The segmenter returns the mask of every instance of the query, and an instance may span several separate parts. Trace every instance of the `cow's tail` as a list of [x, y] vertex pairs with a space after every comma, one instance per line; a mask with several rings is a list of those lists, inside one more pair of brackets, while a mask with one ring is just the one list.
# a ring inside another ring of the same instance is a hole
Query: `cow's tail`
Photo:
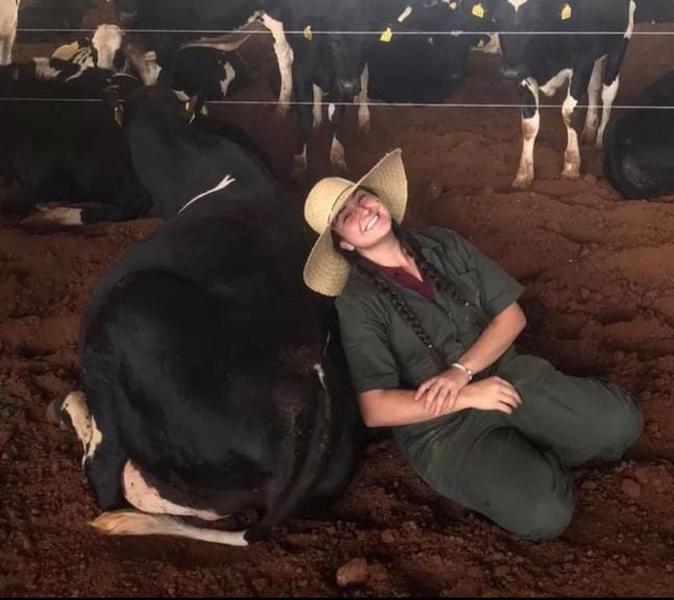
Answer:
[[175, 536], [232, 546], [247, 546], [246, 531], [233, 532], [202, 528], [189, 525], [178, 518], [165, 515], [156, 515], [144, 513], [136, 510], [121, 510], [103, 513], [89, 524], [104, 535], [134, 535], [138, 536], [153, 535]]

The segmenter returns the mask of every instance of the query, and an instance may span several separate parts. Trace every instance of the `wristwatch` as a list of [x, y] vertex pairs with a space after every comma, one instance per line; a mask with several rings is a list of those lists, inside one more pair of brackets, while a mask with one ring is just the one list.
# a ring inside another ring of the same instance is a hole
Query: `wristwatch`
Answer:
[[468, 377], [468, 378], [469, 383], [472, 379], [474, 375], [474, 371], [468, 367], [465, 366], [458, 362], [454, 362], [456, 363], [452, 363], [451, 368], [456, 368], [464, 372]]

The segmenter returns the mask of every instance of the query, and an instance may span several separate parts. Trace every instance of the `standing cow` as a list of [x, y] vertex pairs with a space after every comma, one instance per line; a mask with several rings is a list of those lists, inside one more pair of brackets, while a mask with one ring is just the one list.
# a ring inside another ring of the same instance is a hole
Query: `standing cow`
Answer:
[[[603, 137], [619, 87], [620, 71], [633, 30], [636, 5], [635, 0], [462, 0], [462, 9], [491, 21], [500, 35], [503, 57], [501, 72], [507, 79], [517, 82], [522, 98], [522, 119], [523, 149], [519, 167], [513, 186], [517, 188], [528, 188], [534, 179], [534, 146], [540, 128], [539, 93], [551, 96], [564, 85], [568, 83], [568, 91], [562, 110], [568, 138], [562, 177], [573, 180], [580, 176], [581, 160], [577, 127], [575, 122], [576, 108], [587, 92], [589, 104], [583, 135], [584, 141], [601, 147]], [[603, 105], [601, 122], [598, 115], [600, 99]], [[596, 36], [577, 33], [588, 31], [599, 32]]]
[[[218, 2], [197, 2], [190, 0], [115, 0], [120, 20], [129, 33], [133, 34], [134, 29], [151, 30], [155, 33], [134, 34], [136, 40], [132, 57], [145, 83], [151, 86], [159, 77], [166, 85], [171, 85], [174, 77], [176, 55], [181, 45], [204, 37], [198, 33], [191, 34], [190, 31], [217, 30], [229, 30], [240, 27], [255, 18], [261, 21], [274, 37], [274, 49], [278, 60], [281, 77], [278, 111], [282, 115], [288, 111], [292, 93], [291, 67], [293, 58], [292, 51], [285, 38], [281, 3], [290, 0], [230, 0]], [[213, 44], [207, 39], [201, 39], [201, 45], [208, 47]], [[146, 50], [151, 52], [152, 60], [148, 60]], [[138, 51], [137, 46], [142, 47], [144, 51]], [[166, 34], [164, 30], [174, 31]]]
[[18, 20], [18, 15], [20, 0], [0, 0], [0, 66], [6, 66], [12, 63], [12, 52], [16, 36]]

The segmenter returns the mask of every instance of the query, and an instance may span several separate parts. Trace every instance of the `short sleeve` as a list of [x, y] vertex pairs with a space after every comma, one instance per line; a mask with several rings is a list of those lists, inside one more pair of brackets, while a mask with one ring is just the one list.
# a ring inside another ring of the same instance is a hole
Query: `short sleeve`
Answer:
[[483, 294], [483, 307], [491, 319], [495, 317], [519, 298], [524, 291], [524, 287], [496, 263], [481, 252], [472, 244], [456, 232], [446, 229], [442, 229], [446, 243], [447, 251], [456, 252], [463, 263], [466, 269], [475, 270], [479, 278]]
[[368, 306], [366, 299], [343, 295], [335, 300], [339, 319], [341, 336], [349, 367], [353, 385], [357, 393], [378, 389], [397, 389], [400, 384], [399, 370], [388, 340], [387, 328], [384, 317]]

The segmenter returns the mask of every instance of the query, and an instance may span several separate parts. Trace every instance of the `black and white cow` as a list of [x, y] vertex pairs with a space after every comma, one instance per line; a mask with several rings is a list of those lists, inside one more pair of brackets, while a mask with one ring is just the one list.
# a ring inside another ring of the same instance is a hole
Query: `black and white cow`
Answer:
[[[584, 141], [601, 147], [604, 134], [618, 90], [621, 66], [633, 31], [636, 6], [635, 0], [462, 0], [462, 8], [491, 21], [499, 33], [503, 56], [501, 71], [505, 77], [518, 83], [523, 105], [522, 116], [523, 149], [514, 187], [527, 188], [534, 179], [534, 146], [540, 127], [539, 94], [554, 95], [557, 90], [568, 83], [568, 91], [562, 110], [568, 138], [564, 159], [563, 178], [575, 179], [580, 176], [581, 159], [576, 119], [576, 108], [584, 96], [588, 95], [588, 109], [583, 136]], [[603, 106], [601, 122], [598, 115], [600, 99]], [[588, 31], [600, 33], [596, 35], [573, 34]], [[551, 32], [542, 36], [537, 32]], [[617, 32], [609, 36], [605, 32]]]
[[35, 63], [19, 66], [4, 67], [0, 72], [0, 94], [5, 97], [34, 98], [33, 101], [3, 101], [0, 105], [0, 167], [7, 182], [16, 184], [2, 202], [2, 213], [24, 216], [43, 203], [78, 204], [82, 206], [44, 209], [28, 221], [33, 224], [77, 225], [102, 220], [122, 220], [136, 218], [147, 213], [151, 207], [151, 199], [135, 175], [127, 142], [112, 113], [100, 99], [104, 94], [114, 92], [117, 97], [142, 84], [126, 76], [95, 68], [89, 68], [67, 83], [37, 80], [31, 76]]
[[[181, 46], [187, 42], [194, 44], [195, 37], [200, 38], [203, 46], [212, 46], [211, 42], [198, 33], [190, 35], [189, 31], [204, 31], [230, 30], [246, 24], [252, 20], [259, 20], [272, 34], [281, 77], [278, 112], [283, 115], [288, 111], [292, 94], [291, 67], [293, 56], [285, 36], [281, 15], [280, 0], [228, 0], [224, 2], [212, 2], [196, 3], [192, 0], [172, 0], [169, 4], [164, 0], [114, 0], [120, 20], [127, 31], [132, 34], [134, 29], [153, 30], [157, 33], [134, 34], [136, 41], [132, 46], [135, 50], [132, 57], [145, 83], [151, 86], [159, 77], [166, 85], [172, 85], [176, 56]], [[183, 33], [161, 33], [165, 30], [178, 30]], [[148, 60], [147, 50], [155, 60]]]
[[78, 78], [87, 69], [97, 67], [101, 73], [108, 71], [124, 72], [128, 70], [125, 54], [122, 44], [123, 40], [123, 32], [118, 25], [102, 24], [97, 27], [91, 39], [86, 38], [58, 47], [50, 57], [36, 57], [32, 60], [36, 63], [36, 76], [40, 79], [48, 79], [65, 82]]
[[611, 184], [626, 199], [654, 199], [666, 195], [674, 194], [674, 71], [671, 71], [646, 89], [633, 103], [637, 107], [646, 107], [631, 109], [612, 119], [606, 132], [604, 147], [604, 173]]
[[0, 0], [0, 66], [6, 66], [12, 63], [12, 53], [17, 31], [18, 19], [18, 15], [20, 0]]
[[[125, 104], [124, 123], [138, 173], [169, 220], [157, 232], [135, 246], [103, 276], [84, 314], [80, 335], [80, 368], [82, 389], [56, 404], [56, 412], [72, 423], [84, 447], [83, 469], [100, 506], [105, 512], [92, 523], [100, 532], [112, 535], [173, 535], [232, 545], [247, 545], [302, 509], [336, 497], [348, 483], [358, 459], [362, 429], [345, 362], [336, 339], [329, 335], [335, 320], [330, 304], [305, 288], [300, 274], [307, 246], [299, 216], [280, 194], [277, 184], [255, 156], [223, 138], [211, 136], [189, 125], [172, 93], [155, 86], [136, 93]], [[250, 507], [263, 510], [263, 517], [252, 530], [234, 532], [195, 527], [174, 517], [191, 516], [211, 522]]]

